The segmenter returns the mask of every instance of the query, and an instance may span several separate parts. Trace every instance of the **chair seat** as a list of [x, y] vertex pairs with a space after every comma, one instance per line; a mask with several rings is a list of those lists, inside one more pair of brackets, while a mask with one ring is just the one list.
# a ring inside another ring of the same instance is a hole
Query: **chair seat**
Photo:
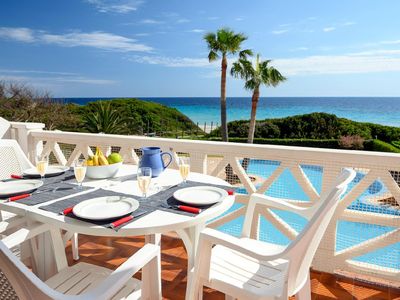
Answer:
[[[210, 271], [210, 282], [204, 284], [239, 298], [244, 297], [248, 299], [249, 293], [254, 295], [254, 299], [269, 299], [268, 295], [273, 295], [275, 296], [283, 291], [283, 286], [285, 282], [288, 268], [288, 261], [281, 259], [273, 261], [260, 261], [221, 245], [218, 245], [212, 248]], [[272, 255], [280, 253], [286, 247], [273, 244], [245, 238], [240, 242], [249, 245], [255, 249], [259, 248], [271, 250], [267, 253]], [[275, 297], [271, 297], [270, 299], [275, 299]]]
[[[84, 293], [100, 284], [100, 283], [112, 273], [112, 270], [102, 267], [81, 262], [73, 266], [65, 268], [45, 282], [47, 285], [57, 291], [67, 295], [78, 295]], [[139, 299], [141, 295], [141, 281], [131, 278], [125, 285], [112, 299], [114, 300], [121, 299]]]

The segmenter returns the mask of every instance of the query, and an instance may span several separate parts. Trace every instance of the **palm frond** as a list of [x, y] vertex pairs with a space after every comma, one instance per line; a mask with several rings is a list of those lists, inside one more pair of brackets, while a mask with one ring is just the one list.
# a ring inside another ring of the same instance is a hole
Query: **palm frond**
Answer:
[[216, 51], [212, 50], [211, 50], [208, 55], [209, 62], [211, 62], [217, 60], [219, 57], [218, 53]]
[[253, 56], [253, 51], [250, 49], [243, 49], [245, 50], [241, 50], [239, 53], [239, 58], [242, 59], [246, 59], [251, 56]]

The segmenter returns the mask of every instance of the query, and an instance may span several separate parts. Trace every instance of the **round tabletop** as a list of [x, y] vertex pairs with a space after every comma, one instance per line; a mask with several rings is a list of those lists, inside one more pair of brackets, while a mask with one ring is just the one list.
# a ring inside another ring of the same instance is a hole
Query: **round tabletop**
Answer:
[[[176, 231], [198, 225], [204, 224], [226, 212], [234, 204], [234, 196], [228, 196], [222, 201], [205, 210], [198, 215], [189, 216], [162, 210], [156, 210], [132, 222], [121, 227], [118, 231], [108, 228], [50, 212], [38, 208], [69, 197], [60, 198], [33, 206], [24, 205], [17, 201], [8, 203], [1, 203], [1, 209], [25, 216], [32, 220], [53, 225], [58, 228], [73, 232], [90, 235], [103, 236], [130, 236], [160, 234], [172, 231]], [[84, 186], [99, 188], [126, 194], [137, 196], [141, 195], [137, 185], [136, 179], [132, 179], [121, 181], [118, 179], [128, 175], [136, 174], [137, 167], [132, 165], [123, 165], [115, 178], [104, 180], [95, 180], [85, 179]], [[150, 195], [155, 193], [163, 188], [179, 184], [182, 180], [178, 170], [167, 169], [158, 177], [152, 179]], [[191, 172], [188, 178], [188, 180], [211, 184], [230, 186], [227, 182], [219, 178], [203, 174]], [[90, 192], [91, 191], [85, 191], [81, 194]]]

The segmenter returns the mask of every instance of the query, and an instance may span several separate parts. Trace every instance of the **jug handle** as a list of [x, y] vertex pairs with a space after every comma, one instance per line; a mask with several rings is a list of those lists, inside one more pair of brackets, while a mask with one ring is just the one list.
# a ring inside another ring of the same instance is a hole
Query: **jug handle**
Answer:
[[163, 152], [162, 154], [161, 152], [161, 158], [165, 155], [169, 156], [169, 158], [170, 158], [168, 163], [165, 166], [164, 161], [162, 158], [162, 160], [163, 168], [166, 169], [171, 163], [173, 158], [172, 157], [171, 153], [167, 152]]

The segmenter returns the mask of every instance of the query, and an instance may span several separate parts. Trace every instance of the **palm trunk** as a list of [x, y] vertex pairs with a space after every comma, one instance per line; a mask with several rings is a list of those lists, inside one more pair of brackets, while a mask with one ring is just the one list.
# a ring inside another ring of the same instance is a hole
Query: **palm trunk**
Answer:
[[[221, 133], [222, 141], [226, 142], [230, 141], [228, 139], [227, 114], [226, 107], [226, 81], [227, 61], [226, 56], [227, 55], [223, 54], [221, 65], [221, 96], [220, 100], [221, 106]], [[227, 181], [232, 184], [238, 182], [238, 177], [234, 174], [232, 166], [229, 164], [225, 167], [226, 181]]]
[[[253, 143], [254, 139], [255, 130], [256, 122], [256, 115], [258, 102], [260, 93], [259, 92], [259, 87], [258, 87], [254, 89], [252, 97], [252, 102], [251, 115], [249, 127], [248, 138], [247, 143]], [[244, 158], [242, 162], [242, 166], [246, 172], [250, 163], [250, 158]]]
[[221, 112], [221, 133], [222, 141], [228, 142], [228, 132], [227, 121], [226, 100], [226, 81], [227, 61], [226, 56], [227, 55], [223, 54], [221, 65], [221, 94], [220, 98]]
[[257, 107], [259, 99], [260, 93], [259, 94], [259, 89], [258, 87], [254, 89], [252, 97], [251, 120], [250, 118], [250, 120], [248, 138], [248, 143], [253, 143], [254, 139], [255, 130], [256, 124], [256, 117]]

